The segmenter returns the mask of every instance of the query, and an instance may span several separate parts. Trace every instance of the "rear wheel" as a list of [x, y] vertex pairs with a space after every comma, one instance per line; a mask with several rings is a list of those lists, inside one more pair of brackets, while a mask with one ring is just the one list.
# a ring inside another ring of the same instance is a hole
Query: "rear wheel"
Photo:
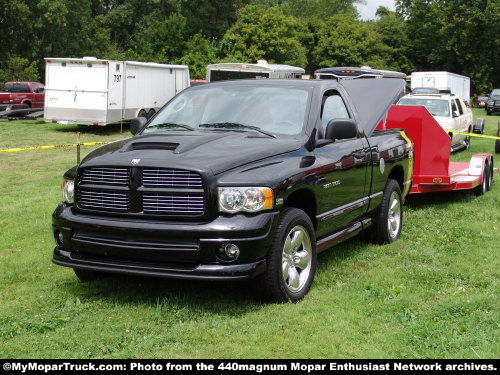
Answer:
[[138, 117], [142, 117], [147, 118], [147, 112], [145, 110], [141, 109], [138, 114]]
[[150, 109], [148, 113], [147, 114], [147, 118], [148, 120], [152, 118], [155, 114], [157, 112], [153, 109]]
[[371, 241], [378, 244], [387, 244], [396, 241], [400, 236], [403, 224], [403, 201], [400, 187], [397, 181], [393, 179], [389, 179], [384, 190], [382, 202], [376, 212], [373, 225], [371, 229]]
[[310, 290], [316, 270], [316, 243], [314, 230], [311, 220], [305, 212], [296, 208], [285, 208], [282, 213], [270, 251], [267, 258], [267, 270], [260, 278], [260, 282], [266, 294], [268, 300], [275, 302], [296, 302], [302, 299]]
[[102, 273], [90, 270], [74, 268], [74, 272], [78, 278], [81, 282], [88, 282], [103, 278], [106, 275]]

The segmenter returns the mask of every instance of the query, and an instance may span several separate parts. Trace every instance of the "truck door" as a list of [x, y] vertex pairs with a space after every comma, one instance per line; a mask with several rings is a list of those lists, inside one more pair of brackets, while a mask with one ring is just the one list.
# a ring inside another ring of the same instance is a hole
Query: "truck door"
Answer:
[[[366, 181], [370, 162], [369, 145], [364, 137], [360, 136], [356, 138], [339, 140], [315, 150], [320, 169], [318, 201], [318, 217], [322, 229], [327, 233], [346, 226], [361, 216], [366, 212], [368, 202]], [[346, 118], [350, 117], [344, 102], [338, 93], [329, 91], [325, 93], [323, 100], [321, 119], [324, 131], [329, 121], [335, 118]]]

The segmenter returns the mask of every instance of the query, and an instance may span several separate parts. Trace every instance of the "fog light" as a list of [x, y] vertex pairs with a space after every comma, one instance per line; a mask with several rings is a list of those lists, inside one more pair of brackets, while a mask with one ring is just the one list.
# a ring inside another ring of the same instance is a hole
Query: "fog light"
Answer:
[[62, 246], [64, 241], [64, 238], [62, 232], [56, 230], [54, 234], [56, 242], [59, 246]]
[[224, 261], [233, 261], [237, 259], [239, 257], [240, 253], [240, 249], [234, 244], [226, 243], [228, 244], [224, 244], [220, 247], [219, 254], [219, 258]]

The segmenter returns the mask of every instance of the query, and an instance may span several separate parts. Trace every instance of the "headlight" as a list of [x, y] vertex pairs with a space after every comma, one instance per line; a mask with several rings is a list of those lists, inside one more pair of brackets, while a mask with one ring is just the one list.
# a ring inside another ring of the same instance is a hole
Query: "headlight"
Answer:
[[494, 101], [492, 100], [490, 100], [486, 103], [489, 105], [494, 105]]
[[61, 186], [62, 190], [62, 193], [64, 201], [68, 203], [74, 203], [74, 181], [72, 180], [64, 179]]
[[219, 208], [220, 212], [233, 213], [244, 211], [245, 212], [255, 212], [270, 209], [272, 209], [274, 205], [274, 195], [272, 189], [264, 187], [222, 187], [218, 189], [219, 195]]

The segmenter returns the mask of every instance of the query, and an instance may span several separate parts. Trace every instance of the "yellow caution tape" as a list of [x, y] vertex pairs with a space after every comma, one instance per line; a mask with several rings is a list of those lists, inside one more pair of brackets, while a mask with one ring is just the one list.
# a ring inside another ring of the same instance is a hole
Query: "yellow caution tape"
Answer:
[[67, 147], [71, 147], [80, 145], [81, 146], [85, 146], [102, 145], [112, 143], [110, 142], [88, 142], [86, 143], [79, 143], [69, 144], [57, 145], [41, 146], [31, 147], [19, 148], [15, 148], [0, 150], [0, 153], [18, 152], [23, 151], [33, 150], [48, 149], [62, 148]]
[[445, 130], [448, 132], [460, 134], [475, 137], [479, 137], [493, 139], [500, 139], [500, 137], [498, 136], [494, 136], [481, 134], [462, 132], [461, 131]]

